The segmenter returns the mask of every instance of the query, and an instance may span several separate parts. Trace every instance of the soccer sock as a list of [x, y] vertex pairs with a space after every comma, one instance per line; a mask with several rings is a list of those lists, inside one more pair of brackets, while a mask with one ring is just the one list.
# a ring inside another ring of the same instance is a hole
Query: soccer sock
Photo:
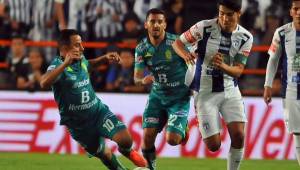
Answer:
[[241, 161], [243, 158], [244, 148], [238, 149], [234, 149], [236, 148], [231, 147], [229, 152], [228, 155], [227, 166], [227, 170], [239, 170], [241, 162]]
[[156, 168], [156, 148], [154, 147], [150, 149], [143, 149], [142, 152], [144, 157], [147, 161], [148, 165], [148, 168], [151, 170], [155, 170]]
[[296, 149], [296, 156], [299, 164], [300, 166], [300, 135], [293, 135]]
[[110, 170], [126, 170], [128, 169], [124, 167], [114, 154], [112, 154], [112, 156], [110, 160], [109, 161], [106, 157], [102, 156], [99, 156], [100, 159], [106, 167]]
[[133, 148], [123, 148], [119, 147], [118, 149], [121, 154], [127, 157], [129, 157], [130, 153], [132, 149]]

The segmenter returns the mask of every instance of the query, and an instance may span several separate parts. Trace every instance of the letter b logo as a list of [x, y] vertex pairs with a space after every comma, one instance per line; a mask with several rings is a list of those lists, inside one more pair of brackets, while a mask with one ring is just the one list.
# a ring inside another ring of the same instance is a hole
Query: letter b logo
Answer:
[[83, 91], [82, 94], [81, 103], [85, 103], [89, 102], [90, 98], [89, 93], [88, 91]]

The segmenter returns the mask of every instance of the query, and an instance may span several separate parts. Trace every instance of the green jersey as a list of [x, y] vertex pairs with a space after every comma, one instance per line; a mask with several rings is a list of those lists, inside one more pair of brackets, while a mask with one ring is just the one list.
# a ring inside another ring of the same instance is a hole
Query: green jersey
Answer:
[[155, 77], [155, 81], [153, 84], [151, 93], [163, 97], [170, 97], [171, 94], [175, 98], [179, 97], [184, 96], [189, 92], [188, 88], [185, 84], [185, 77], [187, 69], [187, 66], [184, 60], [179, 56], [175, 52], [172, 47], [172, 44], [178, 36], [168, 33], [166, 33], [163, 41], [157, 46], [153, 46], [148, 38], [144, 38], [138, 45], [135, 52], [135, 69], [139, 70], [148, 67], [151, 73]]
[[[65, 124], [69, 120], [86, 120], [93, 117], [97, 112], [99, 105], [102, 106], [100, 100], [96, 96], [96, 94], [91, 84], [88, 71], [90, 66], [88, 62], [83, 55], [82, 60], [74, 63], [65, 68], [65, 69], [58, 77], [55, 82], [52, 86], [52, 90], [54, 94], [54, 98], [58, 105], [61, 118], [61, 124]], [[52, 62], [48, 68], [48, 71], [52, 70], [58, 66], [63, 63], [61, 57], [56, 57]]]

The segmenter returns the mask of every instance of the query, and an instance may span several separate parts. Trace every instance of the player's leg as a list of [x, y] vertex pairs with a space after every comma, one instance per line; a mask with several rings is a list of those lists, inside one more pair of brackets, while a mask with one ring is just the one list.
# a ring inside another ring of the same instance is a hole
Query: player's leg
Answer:
[[180, 98], [180, 100], [174, 101], [172, 101], [173, 104], [168, 107], [167, 110], [168, 114], [167, 129], [166, 139], [168, 143], [169, 144], [173, 146], [180, 144], [184, 141], [187, 142], [187, 137], [188, 137], [187, 133], [188, 121], [188, 116], [190, 105], [189, 100], [190, 102], [190, 98], [191, 97], [187, 96], [184, 98]]
[[105, 143], [103, 137], [100, 141], [100, 144], [97, 151], [94, 155], [96, 157], [100, 159], [106, 167], [110, 170], [126, 170], [128, 169], [124, 167], [118, 159], [112, 152], [110, 148], [105, 147]]
[[155, 95], [150, 94], [148, 100], [143, 116], [143, 137], [142, 150], [144, 158], [146, 159], [148, 164], [148, 168], [151, 170], [155, 170], [156, 168], [156, 155], [155, 140], [157, 136], [157, 135], [162, 129], [166, 122], [166, 117], [167, 117], [166, 113], [163, 109], [163, 107], [159, 98]]
[[155, 170], [156, 168], [156, 149], [154, 144], [157, 136], [158, 132], [157, 128], [144, 128], [143, 131], [143, 135], [142, 152], [144, 157], [147, 161], [148, 167], [150, 170]]
[[231, 147], [229, 151], [227, 163], [227, 170], [238, 170], [240, 167], [241, 162], [243, 158], [244, 148], [244, 138], [245, 134], [244, 130], [245, 128], [245, 124], [247, 121], [244, 106], [240, 92], [237, 87], [228, 91], [227, 92], [227, 97], [222, 104], [220, 111], [227, 125], [230, 137], [231, 137]]
[[103, 104], [104, 106], [101, 110], [100, 112], [103, 113], [101, 119], [103, 123], [104, 124], [100, 124], [99, 130], [100, 129], [99, 133], [103, 136], [107, 137], [117, 143], [119, 151], [122, 154], [129, 159], [137, 166], [142, 167], [146, 167], [146, 160], [139, 153], [132, 149], [132, 144], [133, 142], [131, 136], [123, 122], [122, 122], [111, 112], [107, 106]]
[[219, 110], [220, 104], [224, 98], [224, 94], [222, 93], [213, 93], [209, 92], [203, 93], [205, 92], [201, 93], [195, 93], [194, 96], [195, 108], [198, 121], [199, 129], [203, 139], [208, 149], [213, 152], [218, 151], [221, 145], [220, 131], [221, 129], [221, 124]]
[[105, 143], [103, 138], [98, 135], [96, 127], [88, 127], [79, 130], [75, 129], [69, 127], [68, 129], [71, 135], [87, 152], [90, 156], [98, 157], [109, 170], [126, 170], [126, 169], [118, 160], [116, 156], [112, 153], [110, 149], [105, 147]]
[[238, 170], [240, 166], [241, 162], [243, 158], [244, 150], [244, 132], [245, 122], [232, 122], [227, 125], [229, 133], [231, 140], [231, 146], [228, 155], [227, 166], [227, 170]]
[[300, 164], [300, 125], [299, 127], [300, 117], [299, 113], [300, 109], [300, 104], [298, 100], [287, 99], [283, 99], [284, 117], [287, 128], [289, 132], [293, 134], [294, 141], [296, 149], [296, 156], [299, 166]]

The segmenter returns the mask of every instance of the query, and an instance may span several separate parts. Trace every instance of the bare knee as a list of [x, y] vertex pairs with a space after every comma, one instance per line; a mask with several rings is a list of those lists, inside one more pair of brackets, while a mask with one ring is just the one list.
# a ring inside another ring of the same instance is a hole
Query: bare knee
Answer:
[[215, 152], [219, 150], [221, 146], [221, 142], [211, 142], [206, 144], [208, 148], [211, 152]]
[[243, 148], [244, 144], [244, 132], [240, 131], [236, 131], [238, 132], [233, 132], [231, 135], [231, 146], [237, 149], [239, 148]]
[[167, 133], [166, 139], [167, 137], [167, 143], [171, 145], [171, 146], [175, 146], [181, 143], [182, 138], [179, 134], [173, 133]]
[[219, 150], [221, 146], [221, 141], [219, 133], [218, 135], [216, 135], [209, 137], [205, 139], [204, 138], [204, 142], [205, 142], [207, 147], [211, 152], [215, 152]]

